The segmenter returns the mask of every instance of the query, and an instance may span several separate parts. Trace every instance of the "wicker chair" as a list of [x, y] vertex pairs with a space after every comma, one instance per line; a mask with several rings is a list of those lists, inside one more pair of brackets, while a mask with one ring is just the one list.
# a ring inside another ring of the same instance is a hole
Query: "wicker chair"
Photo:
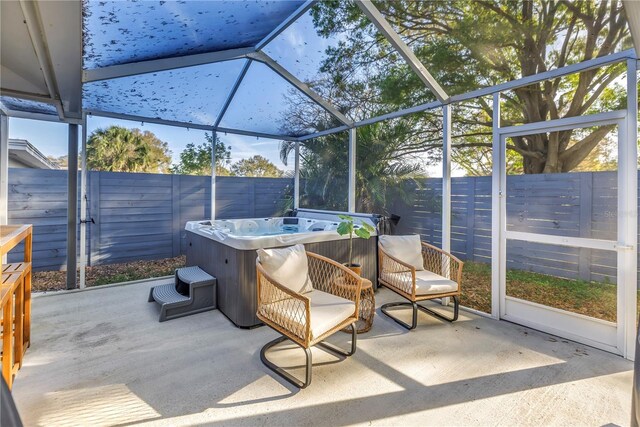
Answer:
[[[379, 283], [408, 300], [410, 302], [395, 302], [382, 305], [381, 311], [396, 322], [409, 330], [414, 329], [417, 325], [417, 311], [420, 310], [439, 319], [452, 322], [457, 320], [459, 311], [459, 297], [461, 289], [463, 262], [451, 254], [431, 245], [419, 241], [419, 236], [415, 236], [420, 244], [423, 270], [418, 269], [415, 265], [400, 259], [389, 254], [380, 240], [379, 247]], [[448, 318], [419, 304], [417, 302], [446, 297], [452, 297], [454, 302], [454, 310], [453, 317]], [[391, 315], [387, 309], [399, 306], [412, 306], [412, 325], [408, 324]], [[396, 236], [385, 236], [392, 238]]]
[[[258, 257], [257, 264], [258, 302], [257, 317], [267, 325], [282, 335], [264, 346], [260, 352], [261, 361], [270, 369], [295, 386], [301, 388], [306, 388], [311, 382], [312, 358], [311, 347], [317, 345], [337, 355], [347, 357], [353, 355], [356, 350], [356, 330], [355, 323], [358, 319], [358, 309], [361, 290], [361, 278], [342, 265], [315, 253], [306, 252], [309, 277], [313, 290], [307, 293], [298, 293], [278, 282], [269, 275]], [[266, 356], [268, 350], [287, 339], [292, 341], [304, 350], [306, 357], [305, 381], [303, 382], [269, 360]], [[351, 327], [352, 341], [350, 351], [345, 351], [323, 341], [334, 333], [348, 327]]]

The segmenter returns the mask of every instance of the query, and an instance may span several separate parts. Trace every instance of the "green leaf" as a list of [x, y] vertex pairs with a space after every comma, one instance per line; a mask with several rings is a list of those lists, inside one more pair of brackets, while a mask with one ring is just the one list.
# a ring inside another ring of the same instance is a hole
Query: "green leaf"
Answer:
[[359, 228], [355, 230], [355, 234], [359, 237], [365, 239], [369, 239], [371, 236], [370, 232], [364, 228]]
[[351, 234], [353, 231], [353, 224], [346, 222], [341, 222], [337, 228], [337, 230], [338, 234], [343, 235]]
[[353, 221], [353, 218], [351, 216], [347, 215], [339, 214], [338, 217], [343, 220], [349, 221]]
[[361, 225], [367, 232], [371, 233], [375, 231], [375, 228], [369, 224], [363, 221], [361, 221]]

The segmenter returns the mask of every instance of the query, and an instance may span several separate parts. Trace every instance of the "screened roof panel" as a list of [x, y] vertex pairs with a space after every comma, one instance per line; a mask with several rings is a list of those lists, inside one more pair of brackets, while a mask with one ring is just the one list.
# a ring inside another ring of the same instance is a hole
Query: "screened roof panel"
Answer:
[[221, 0], [217, 1], [149, 1], [133, 2], [111, 1], [88, 1], [84, 3], [84, 27], [85, 31], [84, 68], [89, 69], [139, 61], [254, 46], [304, 3], [298, 0], [285, 0], [273, 1], [261, 0], [245, 1]]
[[0, 102], [7, 108], [16, 111], [33, 113], [51, 115], [56, 116], [58, 115], [56, 107], [51, 104], [40, 102], [5, 96], [0, 96]]
[[83, 92], [84, 109], [95, 110], [204, 125], [213, 125], [233, 85], [236, 81], [246, 60], [242, 59], [178, 69], [89, 83], [85, 84]]
[[[328, 113], [264, 64], [253, 61], [220, 124], [221, 127], [246, 130], [277, 135], [297, 136], [304, 135], [325, 129], [327, 125], [317, 125], [320, 123], [332, 126], [336, 125], [334, 121], [328, 118]], [[310, 116], [318, 120], [307, 120]]]
[[308, 82], [312, 82], [318, 77], [323, 60], [326, 58], [325, 51], [328, 47], [335, 47], [339, 41], [338, 37], [325, 38], [318, 35], [310, 11], [309, 11], [288, 27], [284, 32], [269, 43], [263, 50], [277, 62], [301, 80]]
[[[337, 9], [334, 5], [321, 3], [317, 4], [265, 47], [264, 51], [277, 62], [301, 80], [309, 84], [353, 120], [360, 120], [401, 108], [412, 106], [435, 99], [429, 90], [422, 84], [412, 86], [410, 91], [404, 91], [401, 84], [391, 88], [380, 84], [384, 79], [400, 82], [413, 81], [419, 79], [398, 55], [388, 55], [390, 47], [386, 39], [353, 2], [342, 2]], [[350, 20], [342, 19], [339, 9], [349, 14]], [[361, 52], [369, 52], [373, 58], [380, 54], [375, 60], [365, 57]], [[322, 17], [319, 23], [314, 22], [314, 17]], [[393, 68], [394, 75], [387, 74]]]

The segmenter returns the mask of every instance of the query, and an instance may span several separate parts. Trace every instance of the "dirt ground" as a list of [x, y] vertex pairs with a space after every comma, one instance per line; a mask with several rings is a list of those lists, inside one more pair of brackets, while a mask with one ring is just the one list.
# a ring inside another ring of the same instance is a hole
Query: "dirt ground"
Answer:
[[[175, 269], [185, 265], [185, 256], [149, 261], [143, 261], [87, 267], [86, 272], [86, 283], [88, 287], [143, 279], [164, 276], [173, 274]], [[53, 291], [66, 289], [66, 271], [44, 271], [44, 272], [33, 272], [32, 287], [33, 291]]]

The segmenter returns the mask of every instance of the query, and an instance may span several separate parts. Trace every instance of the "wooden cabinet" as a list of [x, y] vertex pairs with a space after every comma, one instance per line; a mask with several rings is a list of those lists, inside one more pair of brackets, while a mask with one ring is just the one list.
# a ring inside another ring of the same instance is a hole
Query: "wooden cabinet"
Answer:
[[2, 375], [9, 388], [11, 389], [15, 375], [22, 365], [23, 356], [30, 344], [31, 306], [31, 273], [32, 241], [32, 225], [12, 225], [8, 226], [0, 226], [0, 258], [24, 240], [24, 261], [10, 264], [2, 264], [0, 286], [0, 299], [2, 311]]

